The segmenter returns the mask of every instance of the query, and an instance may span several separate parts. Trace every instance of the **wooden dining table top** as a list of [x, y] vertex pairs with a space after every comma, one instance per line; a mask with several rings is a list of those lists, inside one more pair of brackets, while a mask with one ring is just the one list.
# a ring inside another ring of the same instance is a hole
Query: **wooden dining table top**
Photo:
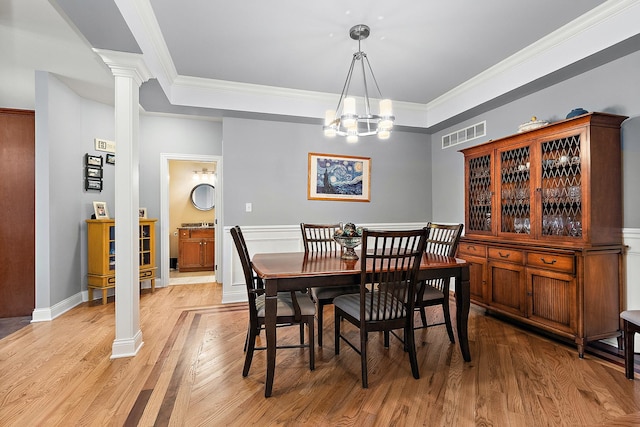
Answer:
[[[257, 253], [252, 259], [253, 268], [261, 279], [280, 279], [336, 275], [352, 275], [361, 273], [361, 259], [353, 260], [342, 259], [339, 253], [303, 252], [288, 252], [284, 253]], [[446, 256], [424, 253], [420, 265], [420, 279], [431, 270], [455, 269], [468, 264], [465, 260]], [[373, 268], [367, 268], [368, 272]], [[367, 262], [372, 263], [372, 259]]]

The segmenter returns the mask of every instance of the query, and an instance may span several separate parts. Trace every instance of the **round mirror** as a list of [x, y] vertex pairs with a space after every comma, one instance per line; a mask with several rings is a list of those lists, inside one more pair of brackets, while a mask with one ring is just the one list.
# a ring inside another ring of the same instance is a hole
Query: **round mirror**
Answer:
[[190, 195], [192, 204], [197, 209], [205, 211], [213, 209], [215, 202], [215, 188], [212, 184], [202, 183], [195, 186], [192, 190]]

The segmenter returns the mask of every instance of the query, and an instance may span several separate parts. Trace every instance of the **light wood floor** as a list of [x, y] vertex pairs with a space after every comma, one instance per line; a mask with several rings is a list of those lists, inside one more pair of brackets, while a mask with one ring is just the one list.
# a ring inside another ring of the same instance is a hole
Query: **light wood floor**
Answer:
[[[248, 378], [241, 377], [247, 316], [244, 304], [222, 305], [220, 284], [172, 286], [141, 295], [141, 325], [145, 344], [135, 358], [110, 360], [114, 331], [114, 304], [79, 306], [51, 322], [32, 324], [0, 340], [0, 426], [174, 425], [179, 426], [267, 425], [446, 426], [628, 426], [640, 424], [640, 380], [626, 381], [622, 367], [588, 355], [580, 360], [574, 348], [514, 327], [472, 308], [469, 323], [472, 363], [463, 363], [458, 345], [450, 345], [443, 326], [416, 332], [421, 379], [412, 378], [408, 358], [397, 340], [384, 350], [380, 335], [370, 336], [369, 389], [361, 389], [359, 356], [345, 345], [338, 357], [333, 354], [332, 307], [326, 308], [325, 347], [317, 351], [315, 372], [308, 371], [308, 350], [279, 350], [272, 398], [264, 399], [265, 352], [257, 352]], [[278, 330], [279, 340], [296, 341], [298, 328]]]

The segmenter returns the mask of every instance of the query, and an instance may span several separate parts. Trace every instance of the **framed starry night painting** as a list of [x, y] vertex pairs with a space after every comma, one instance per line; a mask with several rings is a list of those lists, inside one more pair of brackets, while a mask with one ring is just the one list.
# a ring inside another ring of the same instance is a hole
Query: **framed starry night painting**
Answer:
[[308, 200], [352, 201], [365, 202], [370, 202], [370, 174], [371, 162], [370, 158], [329, 154], [308, 153]]

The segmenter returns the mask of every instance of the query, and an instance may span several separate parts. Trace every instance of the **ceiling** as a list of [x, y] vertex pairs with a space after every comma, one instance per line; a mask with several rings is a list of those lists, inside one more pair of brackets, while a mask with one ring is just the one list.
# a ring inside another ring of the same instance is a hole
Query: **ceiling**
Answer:
[[[371, 27], [371, 36], [362, 42], [384, 96], [393, 99], [396, 123], [409, 129], [432, 130], [469, 115], [556, 82], [640, 48], [637, 25], [640, 6], [638, 0], [539, 0], [534, 3], [509, 0], [470, 1], [466, 0], [431, 1], [327, 0], [320, 2], [281, 0], [244, 2], [189, 0], [12, 0], [0, 2], [0, 56], [10, 60], [0, 62], [0, 75], [15, 77], [16, 89], [30, 86], [24, 79], [25, 70], [44, 70], [54, 73], [82, 97], [113, 103], [113, 76], [92, 48], [141, 54], [154, 79], [142, 84], [140, 102], [146, 111], [170, 112], [215, 117], [265, 117], [319, 123], [326, 109], [335, 108], [356, 44], [347, 34], [353, 25], [362, 23]], [[2, 88], [0, 96], [15, 99], [12, 88]]]

